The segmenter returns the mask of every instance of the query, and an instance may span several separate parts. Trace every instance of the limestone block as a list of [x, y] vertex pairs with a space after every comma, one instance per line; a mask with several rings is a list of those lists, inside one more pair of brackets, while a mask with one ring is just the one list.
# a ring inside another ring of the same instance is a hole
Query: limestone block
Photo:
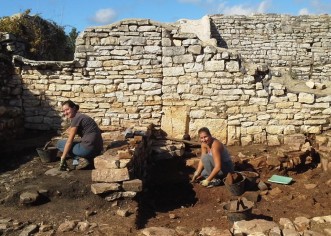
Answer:
[[267, 105], [268, 103], [268, 98], [257, 97], [253, 97], [249, 99], [249, 104], [254, 104], [263, 105]]
[[56, 91], [71, 91], [72, 90], [72, 86], [70, 85], [65, 85], [67, 84], [62, 85], [60, 84], [56, 84]]
[[94, 158], [94, 165], [95, 169], [112, 169], [125, 168], [127, 165], [131, 160], [132, 159], [121, 159], [118, 157], [107, 155], [104, 155]]
[[302, 93], [303, 92], [299, 93], [298, 100], [299, 102], [304, 103], [311, 104], [315, 102], [315, 96], [314, 94]]
[[282, 89], [274, 89], [272, 92], [273, 95], [276, 96], [281, 96], [285, 94], [285, 91]]
[[249, 126], [251, 127], [247, 127], [247, 134], [258, 134], [262, 132], [262, 127], [260, 126]]
[[118, 45], [119, 43], [119, 41], [117, 37], [107, 37], [105, 38], [101, 38], [101, 45]]
[[191, 54], [184, 54], [186, 55], [182, 55], [174, 56], [173, 59], [173, 63], [180, 64], [190, 63], [194, 61], [193, 55]]
[[167, 47], [171, 46], [171, 39], [167, 38], [162, 38], [162, 45], [163, 47]]
[[177, 235], [175, 230], [165, 227], [148, 227], [150, 228], [145, 228], [141, 230], [141, 235], [147, 236], [156, 235], [160, 235], [175, 236]]
[[194, 119], [199, 119], [200, 117], [200, 119], [205, 117], [206, 113], [206, 111], [202, 110], [194, 110], [190, 112], [190, 117]]
[[100, 194], [112, 191], [116, 191], [120, 190], [120, 184], [116, 183], [93, 183], [91, 186], [91, 191], [95, 194]]
[[223, 71], [225, 66], [223, 60], [219, 61], [206, 61], [205, 64], [205, 70], [208, 71]]
[[143, 46], [141, 45], [146, 45], [147, 38], [143, 37], [135, 36], [120, 36], [119, 40], [119, 44], [122, 45], [136, 46], [138, 45]]
[[226, 66], [227, 71], [232, 72], [238, 72], [239, 70], [239, 65], [238, 61], [229, 61], [228, 63], [227, 61], [225, 68]]
[[139, 179], [133, 179], [135, 180], [124, 181], [122, 184], [122, 188], [126, 191], [141, 192], [143, 187], [142, 181]]
[[253, 220], [247, 221], [241, 220], [243, 221], [235, 221], [233, 225], [234, 235], [240, 234], [249, 235], [259, 233], [263, 233], [268, 234], [269, 231], [274, 228], [279, 226], [274, 222], [260, 219], [255, 219]]
[[135, 197], [137, 193], [136, 192], [128, 191], [126, 192], [116, 192], [112, 193], [104, 199], [107, 201], [112, 201], [122, 198], [131, 198]]
[[123, 168], [121, 169], [96, 169], [92, 170], [92, 181], [95, 182], [103, 182], [110, 183], [122, 181], [129, 180], [129, 173], [127, 168]]
[[241, 113], [255, 113], [259, 112], [259, 106], [257, 105], [253, 105], [249, 106], [245, 106], [241, 107]]
[[227, 145], [239, 145], [239, 139], [240, 135], [236, 132], [240, 131], [240, 128], [239, 130], [235, 127], [237, 126], [232, 126], [232, 125], [230, 126], [228, 122], [229, 127], [228, 125], [227, 141]]
[[27, 192], [23, 192], [20, 196], [20, 203], [25, 205], [28, 204], [32, 204], [37, 202], [40, 197], [39, 193], [36, 191], [25, 191]]
[[266, 127], [266, 130], [268, 134], [282, 134], [284, 129], [284, 126], [270, 125]]
[[256, 96], [260, 98], [264, 97], [268, 97], [269, 95], [267, 91], [265, 90], [259, 90], [255, 93], [258, 95]]
[[285, 236], [291, 236], [289, 235], [294, 236], [300, 236], [301, 234], [294, 229], [288, 229], [286, 228], [282, 230], [282, 234]]
[[133, 154], [132, 155], [132, 151], [128, 149], [124, 150], [119, 150], [117, 151], [117, 155], [119, 159], [131, 159]]
[[322, 114], [327, 115], [331, 115], [331, 108], [327, 108], [323, 110], [322, 113]]
[[159, 46], [145, 46], [144, 49], [145, 49], [145, 53], [157, 54], [161, 54], [161, 47]]
[[190, 122], [189, 127], [189, 133], [191, 137], [197, 137], [198, 135], [198, 130], [202, 127], [208, 127], [212, 135], [218, 139], [219, 139], [224, 143], [226, 143], [227, 137], [227, 121], [224, 119], [195, 119]]
[[165, 67], [167, 68], [163, 68], [163, 75], [166, 76], [180, 76], [185, 74], [184, 69], [183, 67]]
[[188, 123], [189, 119], [188, 114], [188, 108], [185, 106], [177, 106], [173, 107], [164, 107], [162, 111], [163, 111], [164, 115], [162, 116], [161, 123], [161, 129], [166, 132], [169, 137], [180, 138], [182, 138], [185, 133], [186, 135], [188, 128]]
[[278, 135], [269, 135], [268, 134], [267, 139], [268, 146], [277, 146], [281, 144], [280, 140], [279, 139]]
[[305, 125], [301, 125], [300, 130], [300, 132], [305, 133], [313, 133], [317, 134], [321, 133], [321, 127], [320, 125], [312, 126]]
[[183, 46], [174, 46], [170, 47], [164, 47], [162, 48], [162, 52], [163, 56], [169, 56], [184, 55], [185, 53], [185, 47]]
[[190, 45], [188, 48], [188, 52], [194, 54], [198, 55], [200, 54], [202, 49], [201, 45]]
[[143, 90], [152, 90], [159, 89], [161, 88], [161, 84], [159, 83], [158, 83], [145, 82], [141, 84], [142, 91]]
[[102, 61], [87, 61], [87, 67], [90, 68], [97, 68], [102, 67]]

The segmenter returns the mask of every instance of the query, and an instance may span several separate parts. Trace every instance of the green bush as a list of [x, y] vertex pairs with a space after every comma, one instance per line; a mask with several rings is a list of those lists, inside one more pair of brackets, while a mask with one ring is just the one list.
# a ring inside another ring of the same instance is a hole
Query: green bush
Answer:
[[72, 60], [75, 48], [75, 40], [78, 34], [74, 27], [68, 36], [66, 34], [63, 27], [58, 25], [54, 22], [45, 20], [38, 15], [30, 16], [30, 10], [27, 10], [23, 13], [8, 17], [8, 16], [0, 18], [0, 32], [7, 32], [13, 34], [19, 39], [26, 43], [27, 51], [27, 58], [35, 60]]

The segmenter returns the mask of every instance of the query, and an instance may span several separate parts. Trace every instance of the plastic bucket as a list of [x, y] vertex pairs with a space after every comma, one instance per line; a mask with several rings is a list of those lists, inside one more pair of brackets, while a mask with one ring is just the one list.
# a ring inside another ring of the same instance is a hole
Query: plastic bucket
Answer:
[[242, 171], [240, 172], [244, 177], [245, 175], [246, 181], [245, 185], [246, 189], [253, 190], [257, 188], [257, 179], [259, 178], [259, 174], [255, 172], [249, 171]]
[[235, 196], [239, 196], [243, 194], [245, 190], [245, 181], [246, 177], [239, 172], [236, 172], [242, 176], [241, 180], [232, 184], [228, 184], [225, 177], [223, 180], [225, 187], [229, 190], [231, 194]]
[[238, 209], [232, 206], [236, 206], [238, 204], [238, 200], [231, 201], [223, 205], [223, 209], [225, 212], [227, 216], [227, 219], [232, 222], [243, 220], [248, 220], [252, 219], [252, 209], [254, 205], [254, 203], [243, 198], [242, 204], [245, 206]]
[[37, 148], [36, 150], [39, 156], [41, 161], [44, 163], [52, 162], [56, 160], [58, 149], [54, 147], [52, 147], [45, 149], [41, 148]]

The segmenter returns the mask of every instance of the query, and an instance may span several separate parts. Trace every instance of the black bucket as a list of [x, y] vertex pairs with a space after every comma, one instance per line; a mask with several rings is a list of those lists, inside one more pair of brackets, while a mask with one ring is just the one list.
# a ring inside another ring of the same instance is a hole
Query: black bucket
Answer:
[[[242, 198], [242, 200], [234, 200], [227, 203], [223, 206], [223, 210], [224, 210], [227, 216], [227, 219], [233, 223], [233, 222], [243, 220], [248, 220], [252, 219], [252, 209], [254, 205], [254, 203], [250, 201], [249, 202], [246, 198]], [[234, 206], [238, 206], [239, 202], [240, 201], [241, 201], [242, 207], [240, 208], [232, 207]]]
[[245, 176], [246, 179], [245, 188], [249, 190], [256, 190], [257, 188], [257, 181], [259, 177], [259, 174], [255, 172], [249, 171], [241, 171], [240, 173], [244, 176]]
[[54, 147], [52, 147], [45, 149], [41, 148], [37, 148], [36, 150], [40, 158], [40, 159], [43, 163], [47, 163], [56, 161], [57, 157], [58, 149]]
[[240, 173], [238, 171], [237, 173], [242, 176], [241, 180], [232, 184], [228, 184], [225, 177], [223, 180], [225, 187], [229, 190], [231, 194], [235, 196], [239, 196], [243, 194], [245, 190], [245, 181], [246, 177]]

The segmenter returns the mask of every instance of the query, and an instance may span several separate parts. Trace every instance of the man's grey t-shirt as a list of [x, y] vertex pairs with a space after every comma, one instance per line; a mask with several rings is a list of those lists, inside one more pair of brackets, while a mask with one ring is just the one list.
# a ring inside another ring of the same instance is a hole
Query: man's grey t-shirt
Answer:
[[72, 120], [70, 126], [73, 127], [78, 127], [77, 133], [81, 138], [81, 142], [84, 147], [89, 150], [100, 151], [103, 149], [103, 142], [100, 129], [99, 128], [95, 121], [90, 117], [84, 114], [77, 112], [75, 116]]

